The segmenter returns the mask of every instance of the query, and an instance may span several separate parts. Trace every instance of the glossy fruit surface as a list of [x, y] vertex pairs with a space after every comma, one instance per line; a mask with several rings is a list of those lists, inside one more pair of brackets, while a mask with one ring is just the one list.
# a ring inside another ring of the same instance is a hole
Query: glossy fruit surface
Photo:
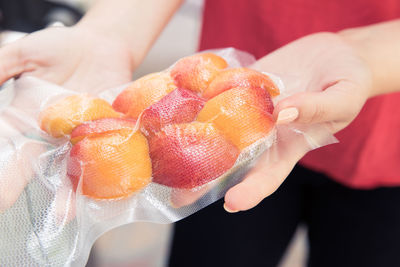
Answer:
[[210, 83], [218, 73], [221, 70], [227, 68], [227, 62], [222, 58], [212, 53], [202, 53], [180, 59], [174, 66], [171, 70], [171, 76], [174, 80], [176, 85], [181, 88], [187, 89], [198, 93], [202, 93], [207, 88]]
[[131, 119], [119, 118], [104, 118], [84, 123], [76, 127], [71, 133], [71, 143], [74, 144], [86, 137], [93, 137], [109, 133], [117, 132], [121, 130], [121, 129], [132, 130], [132, 132], [136, 125], [136, 120]]
[[269, 94], [273, 97], [279, 95], [279, 89], [267, 75], [252, 69], [244, 68], [233, 68], [231, 69], [227, 69], [222, 71], [212, 80], [210, 84], [204, 92], [203, 95], [204, 98], [209, 99], [227, 90], [237, 87], [241, 87], [262, 88], [268, 91]]
[[114, 199], [127, 197], [141, 189], [150, 183], [152, 174], [151, 165], [147, 140], [139, 131], [133, 132], [132, 129], [122, 129], [116, 132], [100, 134], [88, 137], [83, 139], [74, 145], [70, 153], [67, 170], [68, 175], [76, 189], [79, 181], [81, 181], [81, 192], [82, 194], [95, 199]]
[[206, 102], [205, 106], [198, 115], [197, 121], [212, 123], [236, 146], [241, 150], [269, 134], [274, 125], [272, 114], [273, 112], [273, 103], [267, 91], [261, 88], [252, 88], [236, 87], [220, 94]]
[[149, 74], [135, 81], [127, 88], [119, 94], [113, 103], [113, 108], [118, 111], [124, 113], [128, 117], [132, 118], [137, 119], [142, 112], [148, 107], [162, 98], [172, 91], [176, 89], [176, 87], [168, 72], [159, 72], [155, 73]]
[[152, 161], [153, 171], [153, 181], [160, 184], [176, 188], [184, 188], [186, 189], [198, 187], [209, 182], [223, 174], [233, 166], [239, 154], [239, 150], [220, 133], [212, 124], [208, 123], [192, 122], [192, 123], [169, 125], [165, 127], [149, 140], [150, 153]]
[[70, 134], [74, 128], [84, 122], [104, 118], [114, 118], [119, 117], [122, 115], [114, 110], [109, 103], [102, 99], [89, 96], [89, 95], [82, 94], [80, 95], [74, 95], [59, 100], [40, 113], [39, 120], [41, 129], [50, 135], [57, 138]]
[[205, 100], [188, 90], [178, 88], [173, 91], [163, 98], [145, 110], [141, 117], [141, 130], [148, 135], [157, 132], [163, 127], [169, 124], [186, 123], [195, 120], [199, 112], [203, 107], [205, 103]]

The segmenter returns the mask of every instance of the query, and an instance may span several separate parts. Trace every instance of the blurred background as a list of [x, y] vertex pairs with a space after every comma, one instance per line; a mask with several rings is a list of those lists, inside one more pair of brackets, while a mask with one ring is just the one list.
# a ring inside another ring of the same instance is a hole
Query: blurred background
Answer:
[[[152, 267], [165, 266], [168, 261], [169, 249], [173, 236], [173, 225], [162, 225], [141, 222], [122, 226], [111, 231], [99, 238], [93, 247], [87, 267]], [[75, 24], [92, 4], [96, 1], [94, 0], [0, 0], [0, 43], [4, 44], [20, 38], [26, 33], [36, 31], [56, 23], [61, 23], [67, 26]], [[199, 39], [201, 23], [203, 0], [186, 0], [161, 35], [142, 64], [134, 73], [134, 79], [149, 73], [162, 70], [184, 56], [192, 54], [196, 51]], [[279, 267], [298, 267], [305, 266], [305, 254], [307, 247], [305, 230], [300, 226]]]

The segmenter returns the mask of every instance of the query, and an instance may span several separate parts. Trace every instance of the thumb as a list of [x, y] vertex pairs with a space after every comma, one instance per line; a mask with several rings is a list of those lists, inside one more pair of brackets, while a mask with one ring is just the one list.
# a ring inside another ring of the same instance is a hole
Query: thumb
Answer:
[[290, 122], [295, 122], [309, 124], [329, 122], [344, 123], [350, 122], [357, 114], [361, 108], [365, 100], [360, 93], [356, 85], [347, 81], [341, 81], [322, 91], [317, 92], [315, 91], [298, 93], [284, 99], [278, 103], [274, 111], [274, 115], [278, 124], [282, 124]]
[[25, 71], [25, 63], [21, 55], [21, 41], [16, 41], [6, 45], [0, 48], [0, 84], [2, 84], [9, 79], [18, 75]]

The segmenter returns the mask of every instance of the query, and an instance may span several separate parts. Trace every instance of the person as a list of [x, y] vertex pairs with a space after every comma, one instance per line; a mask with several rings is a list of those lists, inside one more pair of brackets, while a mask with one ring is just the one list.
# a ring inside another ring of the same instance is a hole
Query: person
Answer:
[[[170, 262], [170, 266], [276, 266], [298, 223], [303, 220], [308, 227], [309, 245], [308, 266], [399, 266], [400, 214], [396, 205], [400, 197], [400, 137], [400, 119], [399, 104], [400, 76], [398, 72], [400, 65], [400, 2], [391, 0], [346, 1], [342, 0], [323, 2], [312, 0], [270, 1], [252, 0], [207, 0], [205, 4], [203, 28], [200, 49], [234, 46], [254, 54], [259, 59], [252, 67], [259, 70], [292, 75], [298, 79], [297, 88], [307, 88], [307, 92], [295, 94], [279, 102], [275, 108], [274, 115], [278, 123], [325, 124], [341, 142], [309, 153], [300, 150], [290, 154], [272, 166], [266, 166], [261, 159], [242, 182], [231, 188], [224, 197], [224, 207], [228, 212], [248, 211], [235, 214], [223, 213], [218, 202], [177, 224]], [[182, 1], [99, 0], [77, 25], [69, 28], [52, 28], [37, 32], [15, 43], [0, 49], [0, 84], [13, 76], [32, 75], [64, 86], [69, 89], [98, 91], [128, 82], [134, 70], [140, 63], [167, 22]], [[299, 160], [303, 167], [298, 167], [287, 177]]]

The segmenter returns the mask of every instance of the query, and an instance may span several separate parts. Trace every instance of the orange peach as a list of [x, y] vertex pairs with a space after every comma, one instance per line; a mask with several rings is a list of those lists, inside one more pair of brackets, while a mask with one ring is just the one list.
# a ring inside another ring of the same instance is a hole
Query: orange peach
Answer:
[[202, 53], [180, 59], [173, 67], [171, 70], [171, 75], [175, 82], [178, 87], [190, 90], [196, 92], [201, 93], [207, 88], [210, 83], [218, 73], [221, 70], [227, 68], [227, 62], [222, 58], [212, 53]]
[[109, 133], [117, 132], [122, 129], [129, 129], [133, 130], [136, 125], [136, 120], [132, 119], [118, 118], [104, 118], [84, 123], [78, 126], [71, 132], [71, 143], [74, 144], [86, 137], [92, 137], [104, 134]]
[[39, 116], [40, 128], [50, 135], [56, 138], [69, 135], [74, 128], [86, 121], [109, 117], [119, 117], [122, 115], [115, 111], [108, 102], [102, 99], [92, 97], [83, 93], [82, 95], [75, 95], [64, 98], [56, 102], [41, 112]]
[[269, 134], [274, 125], [272, 114], [273, 110], [273, 104], [268, 92], [261, 88], [252, 88], [236, 87], [220, 94], [208, 101], [198, 115], [197, 120], [201, 122], [209, 122], [214, 124], [216, 128], [223, 132], [227, 139], [229, 140], [241, 150], [253, 143], [257, 140], [266, 136]]
[[163, 127], [169, 124], [186, 123], [194, 120], [199, 112], [205, 104], [205, 100], [188, 90], [177, 88], [159, 101], [155, 103], [144, 111], [141, 117], [141, 128], [143, 132], [149, 135], [158, 131]]
[[114, 109], [125, 114], [131, 118], [137, 119], [142, 112], [148, 107], [159, 100], [166, 95], [175, 89], [176, 87], [172, 79], [168, 73], [161, 72], [149, 74], [135, 81], [127, 88], [119, 94], [113, 103]]
[[262, 73], [252, 69], [244, 68], [234, 68], [221, 71], [211, 82], [210, 84], [204, 92], [203, 97], [209, 99], [227, 90], [237, 87], [257, 87], [265, 89], [272, 97], [276, 96], [280, 93], [278, 88], [268, 76]]
[[118, 131], [91, 136], [83, 139], [74, 145], [70, 153], [67, 169], [67, 173], [76, 189], [79, 181], [81, 180], [81, 193], [93, 199], [112, 199], [125, 198], [143, 188], [150, 183], [152, 172], [147, 139], [138, 131], [134, 132], [133, 129], [122, 129]]
[[149, 139], [150, 155], [152, 160], [153, 172], [153, 181], [160, 184], [175, 188], [181, 188], [188, 189], [198, 187], [211, 181], [223, 174], [233, 166], [239, 154], [239, 150], [220, 133], [212, 124], [208, 123], [193, 122], [191, 123], [167, 125]]

